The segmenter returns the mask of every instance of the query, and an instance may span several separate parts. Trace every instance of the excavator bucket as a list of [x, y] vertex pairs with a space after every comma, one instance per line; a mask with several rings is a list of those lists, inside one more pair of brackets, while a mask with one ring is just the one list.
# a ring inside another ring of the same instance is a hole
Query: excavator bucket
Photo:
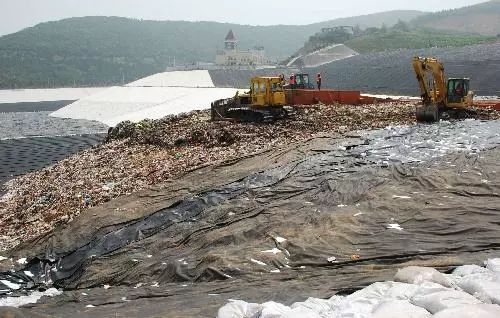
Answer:
[[431, 123], [439, 121], [440, 117], [440, 111], [438, 105], [434, 104], [428, 104], [430, 105], [425, 105], [417, 106], [416, 111], [416, 118], [417, 122], [427, 123]]

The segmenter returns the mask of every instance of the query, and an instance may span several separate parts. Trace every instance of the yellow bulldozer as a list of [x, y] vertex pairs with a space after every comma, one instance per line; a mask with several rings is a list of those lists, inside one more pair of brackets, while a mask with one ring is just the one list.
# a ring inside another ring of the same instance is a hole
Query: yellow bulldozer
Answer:
[[445, 78], [444, 66], [442, 62], [435, 58], [414, 57], [412, 64], [418, 81], [420, 86], [422, 101], [422, 105], [416, 107], [416, 116], [417, 122], [435, 122], [439, 120], [443, 112], [453, 110], [464, 110], [474, 105], [473, 104], [474, 93], [470, 89], [470, 78]]
[[285, 96], [283, 79], [279, 77], [253, 77], [251, 80], [250, 92], [243, 94], [237, 94], [232, 98], [218, 100], [212, 103], [211, 108], [211, 114], [212, 120], [232, 120], [244, 122], [267, 122], [282, 118], [290, 117], [295, 114], [293, 107], [286, 105], [286, 96]]

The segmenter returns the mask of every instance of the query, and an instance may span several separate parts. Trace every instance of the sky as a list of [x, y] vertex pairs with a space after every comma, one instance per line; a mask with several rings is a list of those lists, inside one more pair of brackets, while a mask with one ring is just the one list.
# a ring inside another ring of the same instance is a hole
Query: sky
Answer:
[[480, 3], [486, 0], [357, 0], [340, 1], [336, 0], [253, 0], [249, 1], [235, 0], [0, 0], [0, 35], [16, 32], [39, 23], [73, 17], [90, 16], [117, 16], [153, 20], [174, 20], [227, 22], [243, 24], [260, 25], [287, 24], [306, 24], [324, 21], [342, 17], [348, 17], [385, 11], [402, 9], [428, 11], [437, 11]]

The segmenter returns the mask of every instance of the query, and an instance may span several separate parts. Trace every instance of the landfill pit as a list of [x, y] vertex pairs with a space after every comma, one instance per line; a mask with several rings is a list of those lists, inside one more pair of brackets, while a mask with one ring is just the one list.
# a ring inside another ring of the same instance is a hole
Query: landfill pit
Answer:
[[[392, 102], [383, 104], [359, 106], [341, 105], [329, 106], [323, 105], [299, 108], [295, 119], [266, 124], [244, 124], [210, 121], [209, 111], [197, 111], [178, 116], [172, 116], [159, 120], [148, 120], [135, 124], [128, 122], [117, 125], [107, 143], [94, 149], [89, 149], [46, 168], [17, 178], [7, 183], [3, 188], [7, 193], [0, 201], [0, 226], [5, 230], [0, 239], [0, 250], [9, 248], [46, 232], [57, 224], [70, 222], [82, 211], [101, 204], [114, 198], [132, 193], [166, 181], [198, 168], [240, 158], [294, 142], [308, 139], [319, 133], [332, 132], [341, 133], [359, 129], [369, 129], [398, 124], [412, 124], [414, 120], [414, 104], [406, 102]], [[483, 116], [493, 116], [485, 112]]]
[[[74, 156], [51, 167], [15, 180], [2, 204], [11, 213], [1, 226], [15, 224], [4, 244], [9, 247], [25, 241], [11, 251], [0, 253], [5, 259], [0, 262], [0, 280], [18, 288], [1, 288], [14, 297], [44, 285], [64, 291], [61, 297], [43, 298], [24, 312], [60, 317], [69, 311], [76, 317], [124, 315], [130, 317], [154, 317], [163, 315], [181, 317], [212, 317], [232, 298], [259, 304], [271, 300], [288, 305], [313, 297], [327, 299], [336, 294], [348, 294], [376, 281], [392, 279], [398, 269], [408, 265], [432, 266], [446, 272], [462, 264], [479, 264], [486, 259], [497, 257], [500, 244], [497, 221], [499, 201], [498, 147], [500, 123], [496, 112], [479, 111], [474, 119], [441, 122], [431, 125], [414, 125], [414, 104], [402, 102], [363, 106], [320, 106], [302, 109], [294, 120], [258, 125], [208, 121], [209, 112], [197, 112], [184, 116], [117, 127], [108, 143]], [[32, 207], [29, 215], [23, 214], [22, 204]], [[24, 239], [47, 233], [32, 242]], [[78, 196], [86, 185], [88, 196]], [[48, 200], [39, 201], [43, 194]]]

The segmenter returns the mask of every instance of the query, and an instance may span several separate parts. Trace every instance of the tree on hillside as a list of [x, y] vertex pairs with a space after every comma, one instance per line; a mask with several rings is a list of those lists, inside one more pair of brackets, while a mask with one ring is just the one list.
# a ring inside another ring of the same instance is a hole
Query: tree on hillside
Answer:
[[401, 20], [398, 20], [398, 21], [393, 27], [394, 30], [404, 32], [408, 32], [410, 31], [410, 27], [409, 24]]
[[385, 23], [383, 23], [380, 29], [381, 32], [383, 33], [387, 33], [387, 25], [386, 27]]

